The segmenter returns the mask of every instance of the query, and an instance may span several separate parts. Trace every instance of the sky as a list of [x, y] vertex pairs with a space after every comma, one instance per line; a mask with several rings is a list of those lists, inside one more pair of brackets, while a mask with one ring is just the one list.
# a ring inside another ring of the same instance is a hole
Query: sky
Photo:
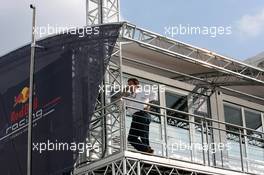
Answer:
[[[264, 4], [263, 0], [206, 0], [199, 1], [195, 0], [121, 0], [121, 18], [134, 24], [140, 27], [172, 38], [195, 46], [207, 49], [226, 56], [241, 60], [254, 56], [264, 51]], [[0, 39], [0, 55], [3, 55], [30, 42], [31, 38], [31, 30], [32, 12], [29, 7], [29, 3], [34, 3], [37, 8], [37, 26], [71, 26], [81, 27], [85, 25], [85, 0], [9, 0], [11, 1], [1, 0], [0, 13]], [[198, 28], [203, 32], [197, 33], [180, 33], [180, 27], [187, 29], [193, 27]], [[214, 35], [206, 33], [205, 29], [213, 32], [215, 28], [225, 30]]]

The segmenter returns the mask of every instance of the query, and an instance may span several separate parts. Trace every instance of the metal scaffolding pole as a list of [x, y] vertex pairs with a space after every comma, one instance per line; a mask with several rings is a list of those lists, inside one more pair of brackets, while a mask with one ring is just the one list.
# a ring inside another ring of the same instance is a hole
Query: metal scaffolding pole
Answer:
[[31, 50], [30, 69], [30, 78], [29, 97], [29, 104], [28, 123], [28, 140], [27, 159], [27, 175], [31, 175], [32, 173], [32, 122], [33, 124], [32, 118], [33, 108], [32, 110], [33, 104], [33, 93], [34, 79], [34, 75], [35, 53], [35, 49], [36, 43], [34, 30], [35, 28], [35, 21], [36, 11], [36, 7], [31, 4], [30, 7], [33, 11], [32, 28], [32, 35]]

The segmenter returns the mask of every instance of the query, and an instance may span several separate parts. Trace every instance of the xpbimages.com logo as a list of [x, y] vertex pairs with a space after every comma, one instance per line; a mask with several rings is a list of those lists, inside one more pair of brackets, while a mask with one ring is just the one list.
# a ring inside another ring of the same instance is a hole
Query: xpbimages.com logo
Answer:
[[100, 28], [99, 26], [89, 27], [79, 27], [81, 28], [74, 26], [64, 26], [52, 25], [48, 24], [47, 26], [36, 26], [34, 29], [34, 34], [35, 34], [40, 37], [46, 36], [49, 35], [69, 34], [74, 35], [78, 35], [79, 37], [83, 37], [91, 35], [99, 35], [100, 33]]
[[158, 93], [158, 91], [162, 92], [166, 92], [165, 91], [166, 86], [164, 85], [152, 84], [142, 84], [137, 85], [137, 89], [136, 90], [134, 86], [132, 86], [121, 84], [121, 85], [117, 83], [114, 82], [113, 85], [105, 84], [107, 85], [99, 85], [99, 92], [105, 92], [107, 95], [119, 93], [123, 93], [128, 92], [128, 93], [136, 91], [140, 93], [144, 93], [146, 95], [150, 95], [152, 93]]
[[57, 140], [54, 142], [47, 140], [47, 142], [45, 142], [33, 143], [33, 149], [31, 150], [39, 152], [40, 154], [46, 151], [69, 151], [82, 153], [86, 152], [88, 153], [91, 151], [99, 153], [99, 146], [96, 144], [93, 145], [92, 143], [83, 143], [69, 142], [71, 143], [63, 142], [58, 142]]
[[164, 32], [165, 36], [173, 38], [177, 36], [178, 35], [199, 35], [206, 36], [214, 38], [220, 36], [227, 35], [231, 35], [232, 33], [232, 27], [230, 26], [192, 26], [188, 24], [186, 25], [178, 24], [180, 25], [169, 26], [165, 26], [164, 28]]
[[182, 142], [182, 140], [179, 141], [175, 143], [172, 143], [170, 146], [171, 153], [177, 152], [180, 151], [209, 151], [213, 153], [219, 152], [225, 150], [229, 151], [230, 150], [232, 149], [230, 144], [228, 143], [224, 144], [226, 143], [193, 143]]

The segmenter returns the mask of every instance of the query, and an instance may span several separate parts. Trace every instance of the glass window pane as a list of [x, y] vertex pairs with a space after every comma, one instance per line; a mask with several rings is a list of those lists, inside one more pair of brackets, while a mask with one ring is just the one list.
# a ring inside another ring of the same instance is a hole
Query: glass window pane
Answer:
[[[189, 149], [180, 149], [176, 146], [181, 145], [190, 146], [189, 127], [189, 123], [183, 120], [188, 120], [188, 115], [181, 114], [177, 112], [171, 110], [167, 110], [166, 112], [168, 116], [167, 121], [168, 125], [167, 130], [167, 142], [169, 146], [168, 148], [169, 156], [170, 158], [174, 158], [189, 161], [191, 160], [190, 151]], [[187, 97], [186, 95], [182, 95], [175, 92], [166, 91], [165, 93], [166, 103], [166, 107], [180, 111], [188, 112], [188, 104]]]
[[[238, 130], [240, 130], [236, 127], [233, 127], [226, 125], [227, 133], [227, 143], [230, 147], [230, 149], [228, 151], [225, 163], [227, 167], [236, 170], [241, 170], [242, 166], [241, 165], [241, 159], [240, 154], [241, 156], [240, 146], [240, 142]], [[225, 122], [241, 126], [243, 125], [241, 107], [232, 105], [230, 104], [224, 104], [224, 110]], [[244, 143], [242, 146], [244, 147]]]
[[261, 114], [259, 112], [251, 110], [245, 110], [245, 115], [246, 127], [257, 131], [262, 131], [262, 129]]
[[[174, 93], [167, 91], [166, 93], [165, 91], [166, 103], [166, 107], [169, 108], [181, 111], [188, 112], [188, 107], [187, 96], [182, 95]], [[173, 117], [168, 117], [168, 125], [170, 125], [185, 128], [188, 126], [188, 123], [184, 121], [183, 121], [180, 119], [188, 120], [188, 115], [181, 114], [177, 112], [171, 110], [167, 110], [167, 115]], [[171, 118], [174, 117], [176, 118]]]
[[208, 97], [204, 96], [200, 94], [194, 94], [192, 100], [191, 106], [190, 107], [194, 114], [206, 117], [209, 117], [209, 110], [208, 112], [209, 101]]
[[255, 161], [264, 161], [264, 156], [260, 156], [260, 155], [264, 155], [264, 150], [263, 148], [264, 144], [262, 138], [262, 134], [260, 133], [258, 133], [263, 131], [263, 128], [261, 118], [261, 113], [257, 111], [249, 110], [251, 109], [246, 109], [245, 112], [245, 117], [246, 127], [256, 131], [258, 131], [256, 132], [249, 130], [247, 130], [247, 135], [248, 149], [247, 147], [248, 160], [250, 168], [253, 168], [255, 164]]
[[239, 126], [243, 126], [242, 118], [241, 109], [240, 107], [231, 106], [231, 105], [224, 104], [224, 108], [225, 122], [232, 124], [239, 125]]

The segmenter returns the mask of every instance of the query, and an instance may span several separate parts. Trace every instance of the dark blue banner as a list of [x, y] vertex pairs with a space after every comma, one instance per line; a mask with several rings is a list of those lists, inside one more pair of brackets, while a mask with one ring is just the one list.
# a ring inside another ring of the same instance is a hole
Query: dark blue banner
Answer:
[[[33, 138], [32, 163], [33, 175], [52, 175], [67, 174], [73, 169], [74, 165], [79, 158], [79, 152], [84, 150], [80, 143], [84, 143], [87, 136], [89, 123], [94, 110], [97, 96], [98, 96], [99, 86], [103, 79], [105, 70], [117, 38], [121, 25], [117, 24], [115, 25], [107, 25], [97, 26], [98, 33], [86, 35], [82, 37], [70, 34], [57, 35], [37, 42], [42, 47], [36, 49], [36, 68], [34, 80], [34, 95], [33, 106], [34, 110], [33, 115], [34, 122], [33, 127]], [[30, 46], [28, 45], [0, 58], [0, 163], [0, 174], [7, 175], [26, 175], [27, 143], [28, 104], [29, 92], [29, 72]]]

